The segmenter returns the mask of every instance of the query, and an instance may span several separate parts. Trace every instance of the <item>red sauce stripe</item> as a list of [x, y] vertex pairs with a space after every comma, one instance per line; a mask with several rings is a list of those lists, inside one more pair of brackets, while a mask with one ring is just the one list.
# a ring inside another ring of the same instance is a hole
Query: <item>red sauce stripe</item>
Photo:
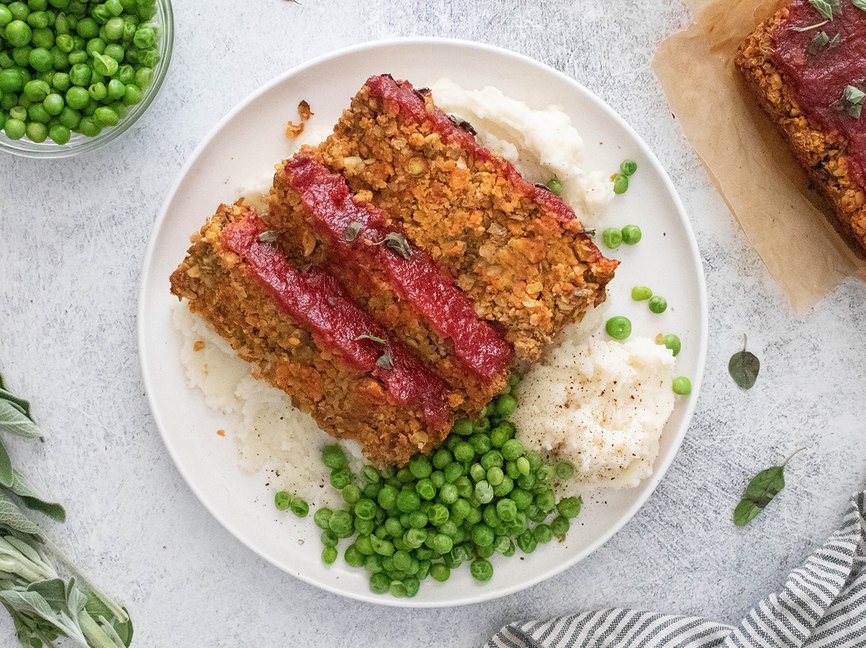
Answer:
[[480, 145], [472, 134], [456, 125], [447, 114], [437, 108], [428, 113], [424, 92], [416, 91], [409, 81], [398, 81], [389, 75], [370, 76], [365, 85], [370, 95], [396, 107], [403, 118], [416, 122], [428, 121], [447, 143], [459, 145], [475, 158], [493, 163], [499, 173], [516, 189], [532, 198], [554, 214], [562, 221], [570, 221], [576, 218], [574, 211], [561, 199], [551, 192], [534, 185], [525, 180], [510, 162], [493, 154], [487, 149]]
[[[488, 383], [509, 369], [513, 359], [513, 348], [494, 328], [477, 317], [472, 300], [452, 283], [450, 277], [441, 270], [427, 253], [409, 243], [412, 253], [407, 259], [380, 243], [391, 233], [399, 234], [408, 240], [400, 229], [386, 225], [388, 218], [386, 213], [372, 205], [357, 203], [342, 177], [332, 173], [318, 162], [308, 157], [297, 156], [285, 163], [284, 172], [287, 180], [308, 208], [315, 228], [329, 240], [332, 252], [339, 260], [363, 272], [363, 260], [382, 269], [395, 291], [416, 308], [435, 331], [452, 342], [455, 355], [464, 366]], [[354, 241], [347, 241], [344, 233], [351, 223], [358, 223], [362, 227]]]
[[[790, 6], [788, 17], [772, 33], [773, 50], [770, 57], [780, 69], [786, 81], [793, 85], [799, 106], [810, 120], [829, 132], [840, 132], [848, 141], [849, 168], [857, 181], [862, 184], [866, 183], [866, 107], [858, 120], [835, 106], [848, 84], [866, 90], [866, 12], [846, 1], [833, 7], [833, 20], [821, 26], [805, 31], [796, 31], [824, 21], [823, 16], [806, 0], [794, 0]], [[838, 44], [823, 51], [809, 53], [814, 37], [823, 30], [829, 38], [839, 37]]]
[[449, 417], [448, 388], [444, 381], [429, 370], [401, 343], [389, 340], [387, 346], [392, 356], [392, 368], [379, 367], [376, 363], [386, 347], [374, 341], [356, 338], [365, 334], [388, 340], [386, 330], [368, 314], [356, 306], [333, 276], [315, 269], [302, 272], [293, 267], [275, 244], [259, 240], [259, 235], [268, 229], [256, 212], [249, 208], [244, 220], [227, 225], [222, 232], [223, 245], [245, 259], [247, 272], [268, 291], [276, 304], [309, 331], [319, 345], [337, 353], [356, 369], [374, 375], [384, 383], [389, 394], [401, 405], [418, 407], [428, 421], [436, 426], [445, 423]]

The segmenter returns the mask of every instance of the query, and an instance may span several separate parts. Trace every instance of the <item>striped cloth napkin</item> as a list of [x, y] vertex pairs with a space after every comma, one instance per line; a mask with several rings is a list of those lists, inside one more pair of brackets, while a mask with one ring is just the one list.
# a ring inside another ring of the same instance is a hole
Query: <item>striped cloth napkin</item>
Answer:
[[797, 570], [790, 574], [783, 590], [761, 600], [739, 624], [731, 626], [696, 617], [675, 616], [616, 608], [584, 613], [542, 621], [510, 624], [495, 635], [484, 648], [835, 648], [866, 648], [866, 490], [853, 497], [841, 528]]

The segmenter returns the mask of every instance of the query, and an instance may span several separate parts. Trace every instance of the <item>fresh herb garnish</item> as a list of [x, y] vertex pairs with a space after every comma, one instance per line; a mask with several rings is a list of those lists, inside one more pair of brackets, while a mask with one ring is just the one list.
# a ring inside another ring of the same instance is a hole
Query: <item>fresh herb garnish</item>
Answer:
[[258, 236], [258, 240], [262, 242], [266, 242], [271, 243], [276, 242], [277, 238], [277, 233], [273, 230], [268, 230], [261, 232]]
[[362, 224], [358, 222], [351, 222], [344, 230], [343, 235], [344, 241], [350, 242], [354, 241], [357, 237], [362, 227]]
[[858, 87], [851, 85], [847, 85], [844, 90], [842, 97], [833, 104], [836, 109], [846, 112], [857, 120], [861, 117], [863, 104], [866, 97], [866, 93]]
[[594, 228], [590, 229], [581, 229], [580, 234], [583, 234], [590, 237], [594, 237], [596, 234], [596, 230], [597, 229]]
[[822, 30], [815, 35], [812, 40], [808, 49], [808, 53], [812, 55], [816, 55], [834, 48], [841, 42], [841, 36], [839, 32], [831, 39], [827, 33]]
[[829, 20], [833, 20], [834, 3], [829, 0], [809, 0], [811, 5], [825, 18]]
[[800, 27], [790, 27], [790, 30], [798, 32], [804, 32], [812, 30], [823, 26], [830, 22], [829, 20], [825, 20], [808, 26]]
[[734, 510], [733, 518], [736, 526], [743, 527], [747, 525], [762, 511], [785, 486], [784, 469], [791, 458], [803, 450], [801, 447], [789, 456], [782, 465], [773, 467], [763, 470], [752, 478], [745, 489], [743, 497]]
[[375, 364], [379, 367], [389, 369], [393, 369], [393, 361], [392, 354], [390, 348], [386, 347], [381, 355], [377, 360]]
[[412, 252], [408, 242], [402, 234], [395, 232], [390, 232], [385, 237], [384, 241], [387, 246], [405, 259], [407, 259], [411, 256]]
[[852, 4], [857, 8], [861, 10], [866, 11], [866, 0], [851, 0]]
[[[22, 473], [14, 468], [7, 452], [0, 442], [0, 509], [0, 552], [3, 558], [3, 577], [0, 583], [0, 602], [10, 614], [22, 647], [53, 646], [59, 636], [68, 637], [80, 646], [90, 648], [128, 648], [133, 638], [133, 628], [128, 613], [88, 582], [57, 550], [46, 543], [42, 529], [26, 515], [22, 507], [39, 512], [59, 522], [65, 521], [66, 513], [61, 505], [41, 499]], [[6, 390], [0, 376], [0, 432], [42, 439], [39, 429], [31, 416], [29, 403]]]
[[728, 368], [731, 376], [736, 384], [743, 389], [749, 390], [755, 384], [760, 368], [760, 361], [755, 355], [746, 349], [747, 339], [744, 334], [744, 345], [743, 350], [736, 353], [730, 358]]
[[385, 339], [378, 337], [366, 334], [362, 334], [355, 338], [356, 341], [365, 340], [369, 340], [381, 344], [385, 345], [388, 343]]

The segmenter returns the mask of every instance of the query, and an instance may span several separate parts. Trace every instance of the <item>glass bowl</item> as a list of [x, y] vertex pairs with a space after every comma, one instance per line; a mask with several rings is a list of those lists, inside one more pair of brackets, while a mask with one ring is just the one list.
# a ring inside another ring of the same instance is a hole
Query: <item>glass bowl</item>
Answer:
[[0, 152], [6, 152], [23, 157], [53, 159], [73, 156], [96, 149], [112, 141], [131, 127], [144, 113], [159, 92], [170, 66], [174, 35], [173, 14], [170, 0], [156, 0], [157, 13], [152, 20], [159, 28], [159, 38], [160, 60], [155, 68], [152, 80], [148, 87], [144, 89], [142, 99], [139, 103], [129, 107], [127, 114], [115, 126], [103, 129], [96, 137], [89, 137], [73, 132], [68, 143], [61, 145], [54, 143], [49, 139], [41, 143], [35, 143], [25, 137], [19, 140], [11, 140], [0, 129]]

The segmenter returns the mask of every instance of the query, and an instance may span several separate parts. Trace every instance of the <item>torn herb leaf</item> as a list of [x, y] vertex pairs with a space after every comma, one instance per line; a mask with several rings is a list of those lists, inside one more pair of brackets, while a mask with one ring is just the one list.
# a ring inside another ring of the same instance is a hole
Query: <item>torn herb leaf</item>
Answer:
[[791, 458], [804, 449], [800, 448], [790, 455], [780, 466], [776, 466], [763, 470], [753, 477], [747, 485], [743, 496], [734, 511], [733, 519], [736, 526], [743, 527], [749, 524], [785, 487], [784, 470]]
[[866, 11], [866, 0], [851, 0], [852, 4], [857, 8], [861, 10]]
[[811, 5], [825, 18], [829, 20], [833, 20], [833, 11], [834, 7], [832, 2], [829, 0], [809, 0]]
[[728, 368], [731, 376], [736, 384], [743, 389], [748, 390], [755, 384], [760, 368], [760, 361], [755, 355], [746, 349], [747, 339], [744, 334], [744, 345], [743, 350], [736, 353], [730, 358]]
[[844, 90], [842, 97], [833, 104], [839, 110], [846, 112], [853, 118], [858, 119], [861, 117], [863, 104], [866, 97], [866, 93], [858, 87], [851, 85], [847, 85]]
[[830, 39], [829, 35], [826, 32], [822, 30], [815, 35], [812, 40], [808, 49], [808, 53], [813, 56], [832, 49], [838, 45], [841, 41], [841, 35], [838, 33]]
[[393, 358], [390, 349], [386, 347], [381, 355], [376, 362], [376, 366], [382, 368], [389, 369], [393, 369]]
[[258, 241], [272, 243], [277, 241], [277, 233], [272, 230], [267, 230], [260, 233], [258, 237]]
[[352, 222], [344, 229], [343, 236], [344, 240], [348, 242], [352, 242], [357, 238], [362, 227], [362, 224], [359, 222]]
[[385, 240], [387, 247], [393, 250], [405, 259], [407, 259], [411, 256], [412, 252], [408, 242], [402, 234], [395, 232], [391, 232], [386, 235]]

